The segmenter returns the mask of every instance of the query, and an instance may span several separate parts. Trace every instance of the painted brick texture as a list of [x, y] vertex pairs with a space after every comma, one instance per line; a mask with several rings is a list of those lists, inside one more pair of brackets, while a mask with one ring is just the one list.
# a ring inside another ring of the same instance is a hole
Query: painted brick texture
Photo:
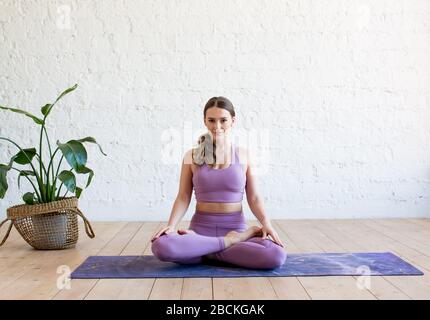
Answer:
[[[106, 0], [34, 1], [0, 0], [0, 104], [19, 107], [35, 113], [66, 87], [79, 83], [78, 89], [60, 102], [50, 116], [48, 127], [52, 142], [94, 136], [109, 156], [101, 156], [96, 146], [88, 145], [89, 157], [88, 166], [96, 172], [92, 185], [83, 192], [79, 205], [91, 220], [167, 220], [178, 190], [181, 158], [204, 130], [202, 115], [203, 106], [211, 96], [226, 95], [235, 105], [238, 119], [234, 131], [236, 142], [264, 155], [258, 180], [268, 216], [274, 218], [358, 218], [381, 217], [430, 217], [430, 0], [302, 0], [298, 1], [270, 0]], [[26, 147], [37, 146], [38, 140], [35, 124], [26, 117], [0, 111], [0, 136], [11, 138]], [[10, 191], [0, 203], [0, 218], [5, 216], [7, 207], [19, 203], [23, 193], [29, 191], [26, 183], [18, 191], [15, 173], [8, 177]], [[5, 164], [16, 151], [13, 146], [0, 142], [0, 162]], [[194, 195], [185, 219], [191, 218], [195, 204]], [[246, 216], [253, 216], [244, 200]]]

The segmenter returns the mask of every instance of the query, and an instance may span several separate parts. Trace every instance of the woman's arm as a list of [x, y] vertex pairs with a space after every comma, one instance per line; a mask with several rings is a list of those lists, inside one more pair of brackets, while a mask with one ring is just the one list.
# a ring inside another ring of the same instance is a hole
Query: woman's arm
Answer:
[[257, 180], [256, 176], [253, 172], [254, 161], [252, 157], [249, 152], [245, 152], [247, 161], [246, 178], [247, 179], [246, 188], [247, 201], [249, 206], [251, 210], [254, 215], [263, 226], [263, 239], [270, 235], [273, 238], [274, 242], [282, 246], [284, 246], [281, 240], [271, 224], [270, 220], [265, 213], [263, 201], [257, 189]]
[[247, 201], [250, 208], [252, 212], [262, 225], [266, 224], [271, 222], [266, 215], [264, 210], [264, 206], [262, 198], [259, 193], [257, 189], [257, 179], [254, 173], [254, 162], [251, 155], [249, 151], [243, 151], [246, 155], [247, 166], [246, 173], [246, 191]]
[[188, 208], [190, 201], [190, 200], [185, 199], [181, 198], [178, 196], [175, 201], [168, 222], [168, 226], [175, 228], [181, 220], [185, 214]]
[[191, 150], [186, 153], [184, 157], [182, 164], [178, 194], [171, 211], [170, 217], [168, 223], [169, 226], [176, 227], [182, 218], [185, 214], [189, 206], [191, 200], [192, 194], [192, 179], [191, 162], [188, 160], [191, 155]]

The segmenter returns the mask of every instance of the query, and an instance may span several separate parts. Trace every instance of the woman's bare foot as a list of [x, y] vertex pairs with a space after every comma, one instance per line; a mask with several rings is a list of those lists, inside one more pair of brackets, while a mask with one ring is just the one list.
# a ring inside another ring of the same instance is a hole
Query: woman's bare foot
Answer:
[[245, 241], [255, 236], [261, 235], [261, 232], [262, 228], [257, 226], [252, 226], [245, 231], [243, 232], [231, 231], [226, 234], [224, 238], [225, 246], [225, 248], [227, 248], [234, 244]]
[[180, 229], [176, 232], [179, 232], [177, 233], [181, 235], [188, 234], [194, 234], [196, 233], [192, 230], [186, 229]]

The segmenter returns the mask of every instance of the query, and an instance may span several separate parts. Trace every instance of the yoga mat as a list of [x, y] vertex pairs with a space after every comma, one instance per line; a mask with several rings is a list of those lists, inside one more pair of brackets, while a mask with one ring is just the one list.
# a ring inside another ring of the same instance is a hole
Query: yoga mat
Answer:
[[89, 256], [71, 275], [71, 279], [116, 278], [181, 278], [208, 277], [212, 278], [227, 277], [264, 277], [297, 276], [316, 276], [365, 275], [375, 276], [424, 275], [421, 271], [390, 252], [382, 253], [322, 253], [288, 254], [286, 261], [283, 266], [270, 270], [247, 269], [211, 260], [205, 260], [203, 264], [185, 265], [168, 262], [163, 262], [152, 256]]

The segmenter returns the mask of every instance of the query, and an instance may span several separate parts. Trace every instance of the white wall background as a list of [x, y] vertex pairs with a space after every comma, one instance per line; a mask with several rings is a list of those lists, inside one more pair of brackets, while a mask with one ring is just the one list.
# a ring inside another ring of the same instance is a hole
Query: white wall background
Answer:
[[[75, 83], [80, 87], [57, 105], [47, 124], [52, 141], [94, 136], [100, 143], [109, 157], [102, 156], [95, 145], [88, 145], [89, 157], [88, 166], [96, 172], [91, 186], [83, 192], [79, 207], [93, 220], [163, 220], [168, 218], [178, 188], [181, 153], [190, 147], [204, 128], [201, 114], [204, 104], [211, 96], [224, 95], [231, 99], [237, 108], [236, 138], [246, 147], [267, 147], [260, 178], [260, 192], [264, 196], [266, 212], [272, 218], [430, 217], [430, 1], [424, 0], [295, 0], [156, 0], [89, 0], [35, 1], [0, 0], [0, 104], [20, 107], [39, 115], [41, 105], [53, 101], [59, 92]], [[0, 110], [0, 136], [11, 138], [26, 147], [36, 146], [38, 139], [37, 127], [29, 118]], [[29, 189], [26, 183], [20, 192], [17, 187], [15, 174], [8, 177], [10, 188], [5, 199], [0, 201], [0, 218], [5, 216], [7, 207], [21, 202], [21, 195]], [[17, 150], [0, 141], [0, 162], [6, 163]], [[178, 157], [162, 158], [175, 142]], [[194, 197], [185, 219], [191, 218], [195, 203]], [[248, 217], [252, 215], [245, 201], [245, 210]]]

